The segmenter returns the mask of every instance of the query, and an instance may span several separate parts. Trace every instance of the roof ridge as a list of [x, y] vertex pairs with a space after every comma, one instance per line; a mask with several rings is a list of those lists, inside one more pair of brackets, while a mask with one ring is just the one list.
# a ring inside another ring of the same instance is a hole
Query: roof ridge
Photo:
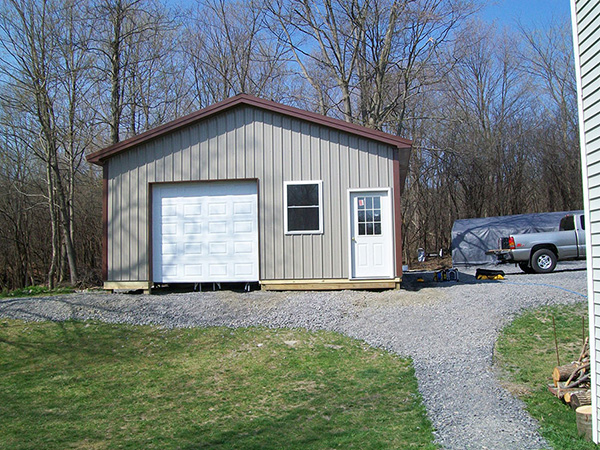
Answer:
[[401, 148], [411, 148], [412, 141], [404, 138], [356, 124], [286, 105], [247, 94], [239, 94], [234, 96], [144, 132], [92, 153], [87, 156], [88, 162], [100, 165], [107, 159], [130, 148], [161, 136], [167, 133], [194, 123], [218, 113], [239, 105], [248, 105], [329, 127], [337, 129], [366, 138], [386, 143]]

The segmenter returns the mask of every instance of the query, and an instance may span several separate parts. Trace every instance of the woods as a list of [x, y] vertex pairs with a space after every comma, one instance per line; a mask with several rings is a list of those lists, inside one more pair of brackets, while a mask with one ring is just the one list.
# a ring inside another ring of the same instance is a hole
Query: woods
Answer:
[[481, 3], [465, 0], [247, 0], [243, 1], [203, 0], [175, 5], [152, 0], [0, 0], [0, 289], [9, 289], [42, 283], [97, 284], [101, 277], [101, 173], [86, 162], [84, 155], [241, 92], [255, 95], [412, 139], [414, 144], [403, 200], [404, 260], [414, 260], [419, 247], [433, 252], [449, 248], [452, 221], [461, 218], [579, 209], [582, 203], [575, 76], [569, 23], [546, 23], [513, 31], [483, 21], [478, 14]]

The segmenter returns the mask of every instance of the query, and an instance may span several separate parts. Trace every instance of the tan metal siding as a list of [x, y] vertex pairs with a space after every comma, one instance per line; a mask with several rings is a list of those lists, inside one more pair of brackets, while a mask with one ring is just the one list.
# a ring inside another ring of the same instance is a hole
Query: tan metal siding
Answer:
[[[255, 178], [259, 180], [260, 279], [348, 278], [348, 222], [347, 197], [349, 188], [393, 187], [393, 156], [396, 148], [325, 127], [246, 106], [232, 109], [203, 121], [168, 134], [111, 158], [109, 162], [108, 249], [109, 281], [140, 281], [149, 279], [149, 183], [161, 182], [199, 181]], [[323, 180], [323, 234], [309, 235], [286, 235], [284, 228], [284, 181]]]

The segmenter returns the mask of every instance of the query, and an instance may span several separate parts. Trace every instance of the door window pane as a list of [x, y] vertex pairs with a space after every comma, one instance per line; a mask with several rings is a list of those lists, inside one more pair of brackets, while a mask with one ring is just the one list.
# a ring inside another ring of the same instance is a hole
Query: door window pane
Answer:
[[377, 195], [373, 196], [363, 196], [357, 197], [357, 203], [358, 235], [381, 235], [381, 203], [380, 196]]

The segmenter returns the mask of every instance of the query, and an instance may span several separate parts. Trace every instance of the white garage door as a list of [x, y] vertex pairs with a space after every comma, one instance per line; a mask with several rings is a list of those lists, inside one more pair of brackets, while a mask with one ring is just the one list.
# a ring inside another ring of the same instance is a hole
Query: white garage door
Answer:
[[158, 184], [153, 186], [153, 218], [153, 281], [165, 283], [172, 282], [243, 282], [258, 281], [258, 248], [257, 185], [255, 181], [228, 182], [183, 183], [177, 184]]

